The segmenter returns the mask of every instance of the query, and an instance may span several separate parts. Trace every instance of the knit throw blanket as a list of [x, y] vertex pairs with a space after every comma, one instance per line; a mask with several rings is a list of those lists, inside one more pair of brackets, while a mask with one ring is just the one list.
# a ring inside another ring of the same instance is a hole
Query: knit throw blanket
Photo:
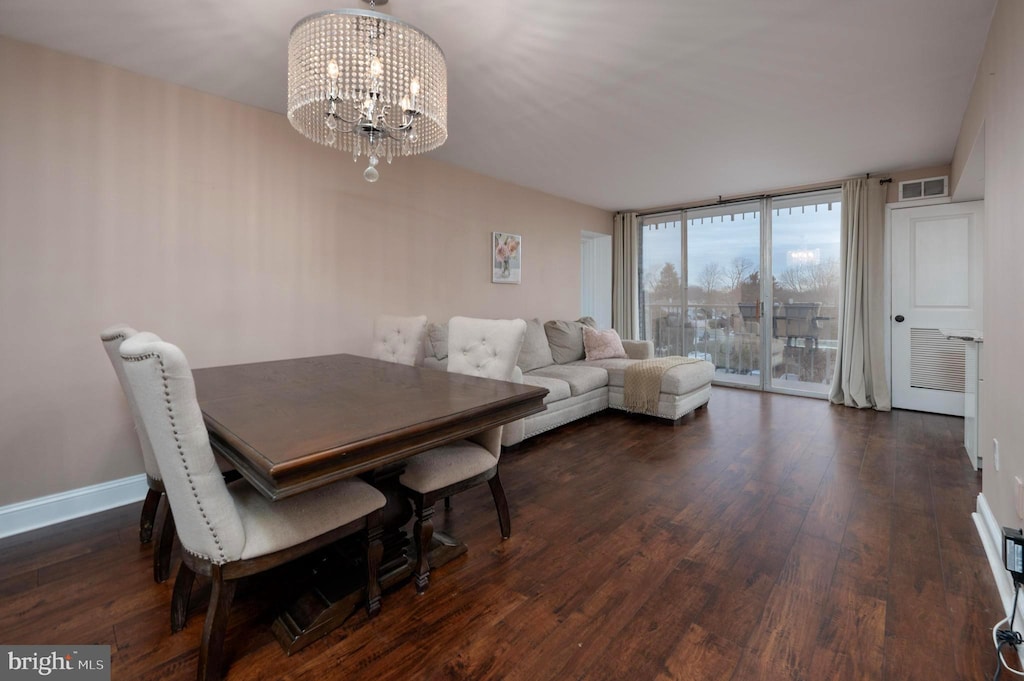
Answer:
[[664, 357], [637, 361], [626, 368], [624, 378], [623, 398], [625, 410], [632, 412], [656, 416], [660, 397], [662, 378], [664, 374], [676, 366], [703, 361], [696, 358], [677, 356]]

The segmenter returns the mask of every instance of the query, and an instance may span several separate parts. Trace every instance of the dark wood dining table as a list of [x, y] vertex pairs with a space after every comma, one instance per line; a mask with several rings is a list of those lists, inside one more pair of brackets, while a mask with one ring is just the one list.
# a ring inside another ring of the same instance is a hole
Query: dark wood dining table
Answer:
[[[403, 529], [413, 510], [397, 485], [406, 457], [474, 435], [544, 410], [545, 389], [525, 385], [385, 362], [349, 354], [332, 355], [196, 369], [193, 374], [199, 403], [214, 452], [230, 461], [245, 479], [271, 500], [283, 499], [332, 482], [357, 475], [378, 487], [389, 500], [384, 513], [385, 555], [381, 571], [384, 588], [406, 579], [411, 572], [410, 543]], [[299, 599], [275, 621], [274, 632], [290, 654], [344, 622], [358, 598], [350, 594], [325, 598], [325, 592], [339, 592], [329, 585]], [[462, 545], [438, 532], [438, 542], [430, 564], [439, 565], [466, 551]], [[320, 613], [314, 604], [331, 600]]]

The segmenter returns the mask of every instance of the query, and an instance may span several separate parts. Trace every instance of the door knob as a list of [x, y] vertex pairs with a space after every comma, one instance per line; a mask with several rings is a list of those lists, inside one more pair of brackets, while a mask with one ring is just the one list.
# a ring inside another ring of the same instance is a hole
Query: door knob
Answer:
[[906, 318], [902, 315], [896, 315], [894, 319], [898, 323], [902, 323], [905, 319]]

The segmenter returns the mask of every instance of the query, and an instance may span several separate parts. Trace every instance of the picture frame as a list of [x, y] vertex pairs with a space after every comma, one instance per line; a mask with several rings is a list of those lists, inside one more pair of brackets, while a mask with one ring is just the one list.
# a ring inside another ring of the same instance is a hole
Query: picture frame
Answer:
[[492, 232], [491, 250], [492, 272], [492, 283], [503, 284], [520, 284], [522, 269], [522, 236], [504, 232]]

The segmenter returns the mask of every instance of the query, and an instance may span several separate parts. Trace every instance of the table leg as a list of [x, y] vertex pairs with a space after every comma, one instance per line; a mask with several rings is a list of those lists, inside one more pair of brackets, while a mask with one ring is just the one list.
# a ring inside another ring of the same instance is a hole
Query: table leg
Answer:
[[[272, 630], [289, 656], [322, 637], [345, 622], [365, 604], [365, 558], [360, 540], [350, 537], [326, 549], [310, 560], [309, 585], [285, 609], [272, 624]], [[382, 492], [387, 500], [383, 515], [384, 534], [382, 539], [384, 551], [380, 572], [382, 589], [386, 590], [409, 580], [412, 574], [415, 558], [412, 554], [411, 542], [404, 528], [413, 516], [412, 504], [401, 491], [398, 481], [405, 464], [396, 464], [373, 471], [363, 478]], [[432, 570], [467, 552], [467, 546], [443, 532], [435, 531], [428, 560]]]

